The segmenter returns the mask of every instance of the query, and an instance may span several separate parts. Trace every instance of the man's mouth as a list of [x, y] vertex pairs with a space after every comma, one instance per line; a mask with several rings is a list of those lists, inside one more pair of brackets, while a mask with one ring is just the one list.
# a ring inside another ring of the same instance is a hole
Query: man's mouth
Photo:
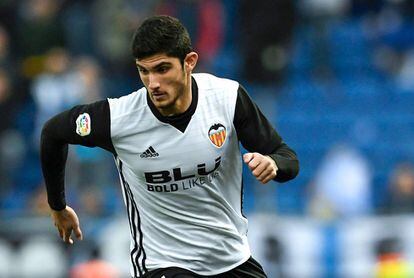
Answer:
[[152, 92], [153, 99], [157, 101], [160, 101], [167, 96], [167, 94], [163, 92], [155, 91], [157, 92]]

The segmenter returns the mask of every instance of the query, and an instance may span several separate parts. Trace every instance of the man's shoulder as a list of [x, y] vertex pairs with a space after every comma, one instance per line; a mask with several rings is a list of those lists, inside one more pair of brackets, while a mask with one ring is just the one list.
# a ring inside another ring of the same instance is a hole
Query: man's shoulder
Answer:
[[219, 77], [209, 73], [195, 73], [191, 75], [196, 79], [197, 85], [200, 89], [209, 90], [213, 90], [218, 89], [216, 90], [225, 89], [231, 89], [233, 90], [238, 88], [240, 84], [236, 81], [231, 79]]
[[146, 91], [145, 87], [143, 87], [139, 89], [139, 90], [131, 92], [131, 93], [114, 98], [108, 98], [108, 100], [110, 104], [125, 103], [129, 103], [134, 102], [138, 100], [144, 100], [146, 97]]
[[116, 98], [108, 98], [109, 105], [112, 112], [123, 113], [124, 113], [130, 110], [135, 110], [141, 107], [146, 105], [146, 91], [145, 87], [142, 87], [142, 88], [138, 90], [123, 96]]

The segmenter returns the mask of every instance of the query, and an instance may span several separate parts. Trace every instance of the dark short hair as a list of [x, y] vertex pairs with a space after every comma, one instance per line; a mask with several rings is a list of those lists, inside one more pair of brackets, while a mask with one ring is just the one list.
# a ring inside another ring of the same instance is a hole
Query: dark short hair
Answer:
[[182, 63], [187, 54], [192, 51], [191, 39], [186, 29], [179, 20], [173, 17], [164, 15], [160, 15], [158, 16], [154, 16], [147, 19], [138, 27], [134, 34], [132, 42], [132, 51], [135, 59], [140, 59], [164, 52], [167, 56], [179, 58]]

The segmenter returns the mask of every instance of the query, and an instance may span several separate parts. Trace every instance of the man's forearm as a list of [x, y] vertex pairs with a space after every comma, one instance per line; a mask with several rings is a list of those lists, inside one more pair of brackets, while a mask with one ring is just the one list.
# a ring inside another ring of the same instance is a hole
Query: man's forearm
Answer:
[[285, 182], [292, 179], [298, 175], [299, 169], [299, 162], [297, 158], [296, 153], [283, 142], [282, 145], [273, 153], [268, 155], [275, 161], [278, 168], [277, 175], [274, 180], [280, 182]]
[[46, 123], [42, 131], [40, 151], [41, 163], [44, 178], [46, 187], [49, 206], [55, 210], [63, 210], [66, 206], [64, 185], [65, 167], [68, 151], [68, 145], [62, 142], [59, 142], [54, 133], [57, 122], [53, 119]]

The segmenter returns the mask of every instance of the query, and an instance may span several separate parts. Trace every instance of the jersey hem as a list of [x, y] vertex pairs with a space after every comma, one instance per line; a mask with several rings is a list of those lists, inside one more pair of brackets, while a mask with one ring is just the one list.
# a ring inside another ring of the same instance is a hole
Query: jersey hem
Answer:
[[241, 265], [247, 261], [251, 256], [251, 252], [248, 252], [241, 260], [227, 267], [223, 268], [213, 271], [196, 271], [191, 269], [186, 266], [179, 264], [174, 263], [170, 264], [161, 264], [156, 267], [157, 268], [152, 269], [148, 269], [148, 271], [151, 271], [162, 268], [176, 267], [184, 269], [193, 272], [198, 275], [205, 276], [209, 276], [223, 274], [226, 272], [231, 270]]
[[228, 267], [224, 268], [221, 269], [217, 271], [211, 272], [206, 273], [206, 272], [201, 273], [201, 272], [196, 274], [207, 276], [222, 274], [235, 268], [241, 265], [247, 261], [251, 256], [251, 253], [248, 253], [247, 256], [238, 262]]

